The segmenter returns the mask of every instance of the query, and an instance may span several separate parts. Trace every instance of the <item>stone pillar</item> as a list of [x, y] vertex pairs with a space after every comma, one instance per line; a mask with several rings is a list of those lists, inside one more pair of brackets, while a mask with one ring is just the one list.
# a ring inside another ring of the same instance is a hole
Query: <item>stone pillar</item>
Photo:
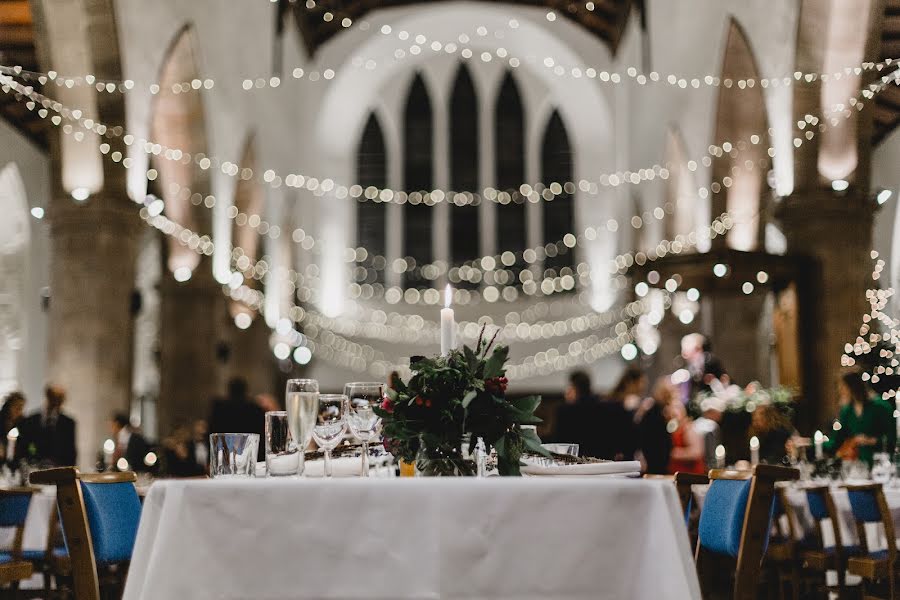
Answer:
[[139, 221], [135, 206], [125, 198], [94, 196], [82, 205], [76, 205], [70, 197], [59, 197], [51, 204], [50, 217], [52, 253], [51, 266], [51, 296], [49, 314], [48, 365], [49, 381], [66, 388], [67, 400], [64, 410], [77, 420], [78, 466], [92, 470], [103, 440], [109, 436], [108, 422], [112, 412], [128, 410], [130, 404], [133, 324], [131, 305], [134, 286]]
[[225, 380], [235, 377], [242, 377], [247, 380], [250, 394], [266, 393], [274, 395], [281, 404], [283, 400], [283, 389], [279, 389], [278, 383], [276, 360], [269, 347], [269, 338], [272, 332], [262, 317], [257, 315], [248, 329], [240, 330], [232, 323], [228, 326], [227, 333], [229, 349]]
[[704, 301], [711, 304], [712, 330], [706, 333], [710, 338], [712, 353], [720, 359], [732, 382], [742, 386], [754, 381], [766, 382], [769, 378], [770, 366], [767, 357], [760, 349], [760, 335], [770, 330], [770, 324], [764, 321], [766, 292], [762, 286], [752, 294], [748, 295], [743, 294], [740, 289], [741, 281], [732, 281], [736, 289], [732, 292], [721, 291], [707, 297]]
[[787, 239], [789, 253], [811, 258], [815, 267], [804, 274], [798, 286], [803, 395], [808, 404], [797, 413], [803, 422], [820, 429], [837, 415], [837, 401], [836, 380], [841, 368], [840, 360], [845, 344], [856, 340], [863, 317], [869, 307], [864, 293], [871, 283], [873, 219], [875, 204], [864, 190], [853, 187], [840, 195], [822, 186], [812, 189], [798, 190], [782, 201], [777, 213]]
[[224, 388], [222, 362], [218, 359], [221, 325], [226, 317], [225, 298], [218, 283], [213, 279], [210, 258], [204, 257], [187, 282], [177, 282], [168, 270], [164, 268], [160, 289], [160, 396], [158, 402], [159, 436], [164, 438], [180, 425], [185, 425], [197, 418], [207, 418], [210, 407], [210, 399], [225, 392]]

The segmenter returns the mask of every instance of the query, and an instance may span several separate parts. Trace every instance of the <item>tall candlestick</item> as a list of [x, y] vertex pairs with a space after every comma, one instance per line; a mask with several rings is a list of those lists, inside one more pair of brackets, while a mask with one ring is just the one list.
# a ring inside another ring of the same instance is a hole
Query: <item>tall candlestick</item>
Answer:
[[760, 444], [759, 440], [756, 436], [751, 437], [749, 444], [751, 455], [751, 464], [756, 466], [759, 462], [759, 450]]
[[824, 436], [822, 432], [817, 430], [814, 435], [815, 460], [822, 460], [824, 456], [823, 451], [823, 446]]
[[451, 350], [455, 349], [456, 345], [455, 337], [456, 329], [454, 311], [450, 307], [452, 299], [452, 289], [448, 283], [445, 290], [445, 307], [441, 311], [441, 352], [442, 356], [448, 356]]
[[7, 438], [6, 455], [6, 459], [9, 463], [13, 460], [15, 453], [15, 448], [17, 440], [19, 433], [18, 429], [14, 427], [8, 433]]

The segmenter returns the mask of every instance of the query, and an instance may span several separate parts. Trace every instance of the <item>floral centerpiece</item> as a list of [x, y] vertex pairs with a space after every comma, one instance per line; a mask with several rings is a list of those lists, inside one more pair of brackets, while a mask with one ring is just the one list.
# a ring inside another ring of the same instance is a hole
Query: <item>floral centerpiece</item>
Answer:
[[710, 391], [700, 393], [693, 401], [693, 409], [696, 414], [701, 414], [708, 409], [714, 409], [723, 412], [739, 413], [744, 412], [751, 413], [755, 411], [757, 407], [765, 405], [773, 405], [789, 417], [793, 415], [794, 403], [794, 394], [791, 389], [783, 386], [764, 388], [757, 382], [752, 382], [743, 388], [734, 384], [726, 386], [717, 380], [713, 380]]
[[475, 475], [476, 463], [465, 453], [465, 445], [474, 450], [479, 438], [484, 442], [486, 452], [495, 449], [500, 475], [520, 475], [520, 458], [525, 450], [543, 455], [547, 454], [533, 428], [522, 428], [542, 421], [533, 413], [542, 399], [538, 396], [508, 398], [505, 370], [509, 349], [504, 345], [493, 346], [497, 334], [487, 341], [482, 327], [475, 349], [465, 346], [439, 357], [412, 357], [410, 361], [411, 376], [407, 383], [395, 378], [381, 407], [375, 410], [382, 418], [385, 448], [396, 457], [410, 463], [415, 462], [418, 472], [429, 475]]

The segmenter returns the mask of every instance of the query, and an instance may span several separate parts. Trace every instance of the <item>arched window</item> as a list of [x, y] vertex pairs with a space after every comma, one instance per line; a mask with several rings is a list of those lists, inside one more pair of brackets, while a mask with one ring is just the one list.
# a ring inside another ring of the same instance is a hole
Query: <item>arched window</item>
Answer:
[[[495, 148], [496, 188], [503, 193], [516, 190], [525, 180], [524, 110], [519, 91], [511, 72], [507, 72], [504, 78], [496, 101], [494, 118]], [[509, 202], [498, 203], [496, 216], [497, 224], [497, 248], [499, 252], [507, 250], [517, 251], [525, 248], [526, 232], [526, 224], [524, 199], [517, 193], [501, 197]]]
[[[558, 249], [550, 248], [545, 263], [545, 269], [553, 269], [558, 276], [560, 268], [573, 266], [573, 251], [560, 243], [566, 234], [573, 232], [574, 218], [573, 194], [562, 192], [551, 201], [543, 202], [543, 239], [545, 244], [554, 244], [563, 251], [558, 253]], [[558, 111], [554, 110], [545, 128], [542, 144], [541, 157], [541, 179], [544, 184], [549, 186], [554, 183], [564, 186], [573, 180], [572, 155], [566, 129]]]
[[[450, 107], [450, 189], [457, 191], [473, 192], [479, 189], [479, 160], [480, 154], [478, 101], [473, 81], [467, 67], [462, 63], [458, 70], [452, 93]], [[464, 206], [451, 206], [451, 219], [450, 256], [452, 264], [457, 265], [473, 259], [479, 256], [480, 230], [477, 205], [468, 204]]]
[[[404, 255], [413, 258], [418, 266], [432, 261], [432, 209], [416, 197], [418, 192], [430, 191], [433, 187], [433, 128], [432, 109], [426, 85], [420, 74], [417, 74], [412, 83], [408, 94], [404, 118], [404, 182], [403, 189], [411, 194], [410, 200], [404, 204], [403, 230], [404, 234]], [[418, 271], [407, 273], [407, 285], [413, 286], [430, 284]]]
[[[371, 186], [381, 189], [386, 187], [387, 162], [383, 135], [381, 127], [375, 113], [370, 113], [357, 150], [356, 181], [364, 188]], [[363, 247], [372, 255], [386, 255], [386, 205], [371, 201], [357, 202], [357, 245]], [[378, 270], [377, 274], [379, 281], [383, 280], [383, 270]]]

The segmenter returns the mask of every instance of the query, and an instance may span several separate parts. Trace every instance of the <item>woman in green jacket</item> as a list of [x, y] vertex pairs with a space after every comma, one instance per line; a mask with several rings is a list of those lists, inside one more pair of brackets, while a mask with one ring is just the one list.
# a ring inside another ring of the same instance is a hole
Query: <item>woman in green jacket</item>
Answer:
[[856, 453], [859, 460], [872, 464], [874, 453], [880, 451], [892, 453], [896, 442], [897, 430], [893, 407], [879, 397], [871, 395], [859, 372], [849, 372], [842, 375], [839, 381], [839, 391], [842, 406], [838, 418], [839, 428], [832, 432], [824, 448], [830, 453], [836, 453], [842, 457], [851, 457]]

